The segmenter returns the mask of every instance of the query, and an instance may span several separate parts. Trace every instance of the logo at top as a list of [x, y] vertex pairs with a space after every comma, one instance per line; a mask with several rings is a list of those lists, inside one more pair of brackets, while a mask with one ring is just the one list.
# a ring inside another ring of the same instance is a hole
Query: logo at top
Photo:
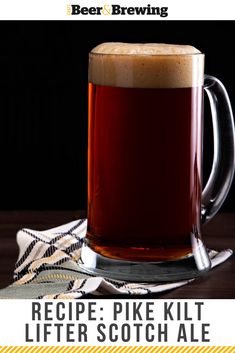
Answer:
[[67, 15], [79, 15], [83, 16], [90, 15], [104, 15], [102, 16], [119, 15], [123, 16], [128, 15], [142, 15], [140, 16], [149, 15], [153, 15], [163, 17], [168, 17], [168, 7], [156, 7], [149, 4], [145, 6], [139, 7], [134, 6], [126, 7], [116, 4], [105, 4], [101, 7], [90, 6], [92, 7], [77, 5], [79, 4], [72, 4], [67, 6]]

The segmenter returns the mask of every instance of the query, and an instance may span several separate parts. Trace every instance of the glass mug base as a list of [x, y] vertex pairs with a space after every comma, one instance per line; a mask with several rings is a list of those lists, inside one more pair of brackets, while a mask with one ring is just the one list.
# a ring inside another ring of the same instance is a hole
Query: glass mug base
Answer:
[[153, 282], [170, 282], [191, 279], [202, 275], [210, 269], [210, 260], [206, 250], [201, 240], [192, 235], [191, 239], [192, 245], [191, 252], [184, 256], [174, 260], [154, 261], [138, 261], [123, 260], [111, 258], [98, 253], [91, 249], [88, 244], [84, 242], [81, 252], [79, 263], [80, 270], [85, 273], [93, 275], [100, 276], [111, 279], [135, 282]]
[[87, 246], [97, 253], [105, 257], [117, 260], [125, 260], [135, 262], [153, 262], [172, 261], [180, 259], [188, 256], [191, 252], [191, 246], [185, 247], [187, 246], [177, 247], [171, 247], [167, 248], [163, 246], [161, 247], [142, 247], [126, 246], [124, 247], [116, 245], [117, 246], [112, 246], [94, 245], [92, 241], [88, 240]]

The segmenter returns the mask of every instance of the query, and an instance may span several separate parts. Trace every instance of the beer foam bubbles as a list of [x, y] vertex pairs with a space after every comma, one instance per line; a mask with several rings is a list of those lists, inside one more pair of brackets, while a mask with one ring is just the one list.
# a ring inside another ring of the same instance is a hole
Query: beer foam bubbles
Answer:
[[108, 86], [123, 87], [150, 88], [175, 88], [203, 86], [204, 61], [204, 56], [199, 50], [192, 46], [188, 45], [179, 45], [156, 43], [139, 44], [121, 43], [112, 43], [103, 43], [94, 48], [90, 53], [89, 62], [89, 81], [95, 84]]
[[175, 45], [159, 43], [148, 43], [144, 44], [132, 43], [125, 43], [111, 42], [109, 43], [103, 43], [99, 45], [92, 50], [92, 53], [106, 54], [135, 55], [173, 55], [192, 54], [201, 53], [199, 50], [192, 46], [188, 45]]

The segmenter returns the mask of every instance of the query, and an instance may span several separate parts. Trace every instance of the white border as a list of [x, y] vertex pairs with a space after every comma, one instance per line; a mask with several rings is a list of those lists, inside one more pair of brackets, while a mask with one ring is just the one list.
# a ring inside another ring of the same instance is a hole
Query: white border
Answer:
[[[147, 0], [93, 0], [36, 0], [0, 0], [0, 20], [84, 20], [167, 20], [235, 20], [235, 0]], [[91, 15], [75, 16], [67, 15], [67, 5], [71, 4], [77, 4], [81, 6], [103, 6], [106, 4], [118, 4], [122, 6], [145, 6], [149, 3], [151, 6], [168, 7], [168, 17], [163, 18], [158, 16], [137, 15], [115, 16], [104, 15], [98, 16]]]

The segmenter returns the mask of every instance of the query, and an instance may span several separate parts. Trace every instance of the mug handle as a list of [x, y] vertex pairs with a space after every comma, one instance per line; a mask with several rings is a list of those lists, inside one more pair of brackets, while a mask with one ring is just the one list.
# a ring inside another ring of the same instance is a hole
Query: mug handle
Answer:
[[226, 90], [223, 84], [216, 78], [205, 74], [204, 88], [209, 99], [212, 118], [214, 153], [211, 173], [202, 194], [202, 199], [201, 218], [203, 224], [208, 222], [218, 211], [222, 205], [228, 193], [232, 183], [235, 167], [235, 137], [233, 115], [231, 104]]

